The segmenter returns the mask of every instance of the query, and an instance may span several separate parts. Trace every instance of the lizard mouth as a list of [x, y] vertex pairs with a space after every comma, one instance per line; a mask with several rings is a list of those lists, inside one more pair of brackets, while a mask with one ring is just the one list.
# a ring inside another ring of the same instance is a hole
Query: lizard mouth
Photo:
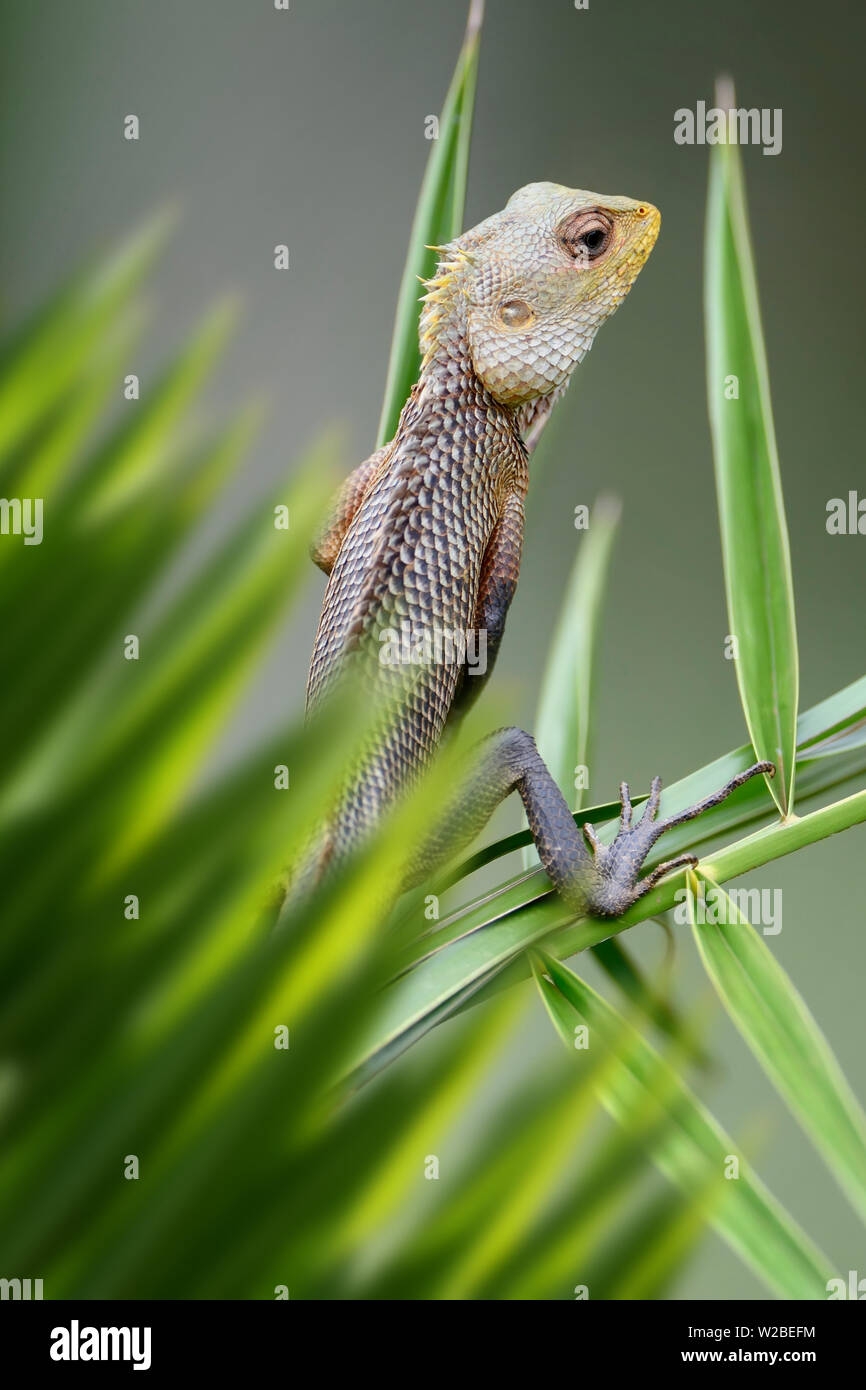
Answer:
[[611, 267], [611, 283], [615, 286], [616, 302], [620, 302], [628, 292], [650, 255], [658, 236], [661, 222], [661, 215], [658, 209], [647, 203], [640, 203], [626, 221], [620, 253]]
[[641, 268], [648, 258], [658, 237], [661, 223], [661, 213], [655, 206], [647, 203], [641, 203], [633, 214], [636, 220], [633, 224], [634, 236], [631, 252], [624, 258], [623, 266], [634, 268], [635, 272]]
[[648, 241], [648, 254], [657, 240], [661, 223], [661, 214], [658, 208], [650, 204], [641, 204], [637, 212], [636, 216], [644, 218], [646, 227], [645, 237]]

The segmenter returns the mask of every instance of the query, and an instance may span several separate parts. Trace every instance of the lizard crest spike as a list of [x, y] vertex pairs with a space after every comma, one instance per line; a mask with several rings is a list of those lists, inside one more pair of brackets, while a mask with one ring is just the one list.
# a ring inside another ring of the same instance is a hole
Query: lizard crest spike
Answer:
[[[416, 781], [435, 753], [445, 731], [466, 711], [494, 667], [520, 565], [529, 456], [556, 401], [605, 320], [618, 307], [645, 263], [658, 234], [660, 215], [650, 203], [536, 182], [516, 191], [504, 209], [440, 249], [436, 273], [426, 281], [420, 321], [421, 372], [402, 411], [395, 437], [352, 472], [336, 500], [328, 526], [314, 548], [314, 559], [329, 577], [309, 673], [306, 704], [313, 713], [336, 683], [350, 672], [377, 721], [327, 821], [292, 876], [288, 902], [363, 842], [383, 813]], [[757, 763], [705, 801], [660, 819], [661, 782], [654, 783], [649, 810], [634, 824], [626, 783], [620, 832], [608, 846], [588, 827], [581, 833], [528, 733], [502, 729], [484, 741], [467, 778], [416, 853], [409, 878], [422, 877], [481, 830], [498, 803], [516, 789], [524, 803], [540, 859], [557, 890], [574, 911], [616, 916], [649, 891], [661, 874], [694, 863], [694, 855], [682, 854], [641, 879], [642, 863], [661, 834], [707, 810], [769, 765]]]

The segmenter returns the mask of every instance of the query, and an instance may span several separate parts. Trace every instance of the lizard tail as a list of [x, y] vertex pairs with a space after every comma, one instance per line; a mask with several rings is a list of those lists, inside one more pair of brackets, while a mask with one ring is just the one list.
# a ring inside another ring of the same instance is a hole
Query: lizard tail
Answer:
[[333, 844], [330, 828], [324, 827], [307, 842], [287, 872], [281, 886], [281, 899], [274, 930], [279, 930], [290, 916], [304, 904], [319, 885], [325, 875], [332, 856]]

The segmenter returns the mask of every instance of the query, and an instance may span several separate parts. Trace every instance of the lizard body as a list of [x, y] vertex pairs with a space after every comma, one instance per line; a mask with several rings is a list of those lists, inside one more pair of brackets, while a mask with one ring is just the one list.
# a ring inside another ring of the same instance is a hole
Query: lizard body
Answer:
[[[518, 578], [531, 447], [601, 324], [624, 299], [655, 243], [661, 217], [652, 205], [542, 183], [519, 189], [503, 210], [444, 247], [421, 314], [422, 371], [402, 411], [395, 438], [356, 469], [344, 486], [313, 556], [329, 577], [310, 667], [306, 704], [312, 712], [343, 673], [352, 670], [383, 719], [367, 751], [351, 772], [320, 846], [320, 869], [354, 851], [382, 815], [427, 767], [448, 726], [478, 692], [485, 677], [468, 675], [464, 661], [422, 659], [411, 672], [381, 660], [383, 638], [405, 631], [413, 641], [436, 634], [486, 633], [489, 676]], [[669, 825], [690, 818], [732, 791], [734, 783], [672, 822], [658, 822], [658, 778], [641, 824], [632, 828], [625, 783], [621, 835], [608, 850], [583, 837], [528, 734], [503, 729], [486, 741], [471, 774], [419, 853], [419, 873], [480, 830], [498, 802], [514, 788], [522, 795], [542, 862], [559, 891], [574, 909], [615, 916], [646, 890], [664, 870], [696, 859], [684, 855], [639, 881], [639, 869], [652, 843]]]

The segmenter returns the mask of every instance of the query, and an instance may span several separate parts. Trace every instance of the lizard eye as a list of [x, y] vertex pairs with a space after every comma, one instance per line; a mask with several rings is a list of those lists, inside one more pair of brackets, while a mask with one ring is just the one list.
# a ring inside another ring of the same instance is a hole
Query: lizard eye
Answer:
[[605, 232], [600, 228], [595, 228], [582, 234], [578, 244], [583, 247], [592, 255], [597, 254], [602, 250], [607, 238]]
[[504, 327], [515, 328], [524, 326], [530, 322], [533, 316], [532, 308], [524, 300], [511, 300], [503, 303], [499, 309], [499, 318]]
[[608, 215], [597, 209], [572, 215], [560, 228], [558, 234], [561, 245], [570, 257], [579, 264], [586, 264], [597, 259], [607, 251], [613, 238], [613, 221]]

